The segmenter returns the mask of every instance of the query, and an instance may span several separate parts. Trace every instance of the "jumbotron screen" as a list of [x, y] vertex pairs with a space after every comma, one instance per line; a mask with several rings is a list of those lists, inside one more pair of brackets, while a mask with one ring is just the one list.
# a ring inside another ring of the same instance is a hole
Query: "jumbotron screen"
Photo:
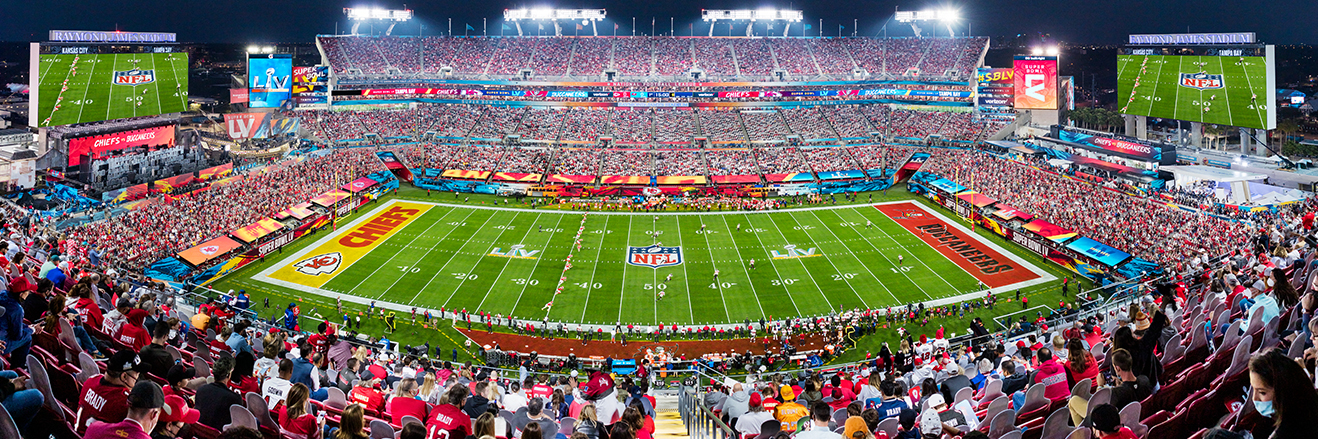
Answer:
[[1178, 56], [1156, 55], [1118, 55], [1118, 105], [1120, 113], [1250, 128], [1273, 129], [1276, 123], [1276, 107], [1273, 97], [1273, 68], [1271, 58], [1260, 56]]
[[39, 94], [36, 118], [40, 127], [63, 125], [180, 112], [187, 108], [189, 56], [185, 53], [132, 53], [128, 54], [43, 54], [39, 56]]

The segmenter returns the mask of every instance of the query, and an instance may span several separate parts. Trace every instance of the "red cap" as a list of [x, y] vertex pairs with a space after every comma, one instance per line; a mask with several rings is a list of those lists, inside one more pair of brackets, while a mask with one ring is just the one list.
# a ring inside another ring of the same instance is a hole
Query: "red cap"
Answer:
[[1027, 345], [1025, 341], [1023, 340], [1018, 340], [1017, 344], [1015, 345], [1019, 348], [1025, 348]]
[[608, 374], [597, 371], [592, 374], [589, 381], [585, 384], [585, 397], [592, 399], [596, 399], [609, 393], [614, 387], [614, 382]]
[[760, 393], [752, 393], [749, 400], [749, 406], [761, 406], [763, 402]]
[[199, 416], [199, 411], [195, 409], [189, 408], [185, 400], [181, 397], [177, 395], [169, 395], [165, 397], [165, 404], [160, 415], [160, 420], [167, 423], [180, 422], [187, 424], [192, 424], [198, 422]]

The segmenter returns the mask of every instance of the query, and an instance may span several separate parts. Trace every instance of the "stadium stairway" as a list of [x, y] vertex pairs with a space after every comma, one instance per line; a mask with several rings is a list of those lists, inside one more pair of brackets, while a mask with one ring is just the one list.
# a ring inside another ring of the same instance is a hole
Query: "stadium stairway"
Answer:
[[678, 411], [678, 397], [674, 394], [656, 394], [656, 405], [655, 410], [656, 414], [654, 439], [665, 439], [688, 438], [687, 428], [683, 424]]

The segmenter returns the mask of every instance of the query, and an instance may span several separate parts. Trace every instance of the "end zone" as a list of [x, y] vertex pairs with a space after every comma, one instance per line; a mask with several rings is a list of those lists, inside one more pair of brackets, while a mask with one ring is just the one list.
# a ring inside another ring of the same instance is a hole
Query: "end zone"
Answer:
[[283, 286], [296, 285], [303, 288], [308, 287], [317, 290], [407, 225], [413, 220], [431, 209], [434, 205], [394, 200], [348, 224], [342, 230], [325, 237], [258, 274], [253, 279]]
[[906, 201], [897, 203], [887, 203], [874, 206], [880, 211], [927, 244], [975, 278], [989, 287], [995, 293], [1012, 290], [1056, 280], [1054, 276], [1003, 248], [978, 236], [958, 223], [918, 203]]

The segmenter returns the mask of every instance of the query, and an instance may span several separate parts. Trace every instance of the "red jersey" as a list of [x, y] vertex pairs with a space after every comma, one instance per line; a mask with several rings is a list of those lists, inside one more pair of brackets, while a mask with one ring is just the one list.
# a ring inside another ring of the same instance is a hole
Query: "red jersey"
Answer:
[[313, 334], [307, 338], [308, 343], [312, 346], [314, 352], [319, 353], [323, 353], [327, 352], [328, 346], [328, 339], [325, 335], [319, 334]]
[[220, 341], [217, 336], [217, 339], [208, 343], [209, 347], [210, 353], [212, 357], [218, 359], [221, 352], [231, 352], [231, 348], [225, 343], [222, 341]]
[[121, 326], [119, 333], [116, 337], [117, 340], [131, 348], [131, 350], [140, 352], [140, 350], [151, 342], [150, 336], [145, 329], [139, 326], [131, 324], [125, 324]]
[[74, 306], [79, 315], [84, 326], [94, 328], [103, 328], [103, 315], [99, 307], [92, 298], [81, 298], [76, 302]]
[[365, 409], [375, 411], [377, 414], [383, 412], [384, 406], [384, 398], [379, 391], [373, 389], [362, 387], [354, 387], [351, 392], [348, 399], [350, 403], [360, 403]]
[[433, 409], [426, 421], [427, 439], [460, 439], [472, 435], [472, 419], [459, 408], [451, 404], [440, 404]]
[[130, 388], [112, 385], [107, 382], [104, 375], [97, 375], [88, 379], [84, 384], [79, 398], [77, 426], [80, 430], [86, 428], [89, 420], [95, 419], [104, 422], [118, 422], [126, 419], [128, 407], [127, 398]]
[[528, 395], [529, 398], [533, 398], [538, 397], [545, 399], [547, 401], [552, 397], [553, 391], [552, 387], [544, 384], [535, 384], [532, 388]]
[[422, 420], [427, 419], [428, 404], [415, 398], [405, 397], [396, 397], [389, 401], [389, 411], [392, 423], [396, 425], [402, 425], [402, 420], [404, 416], [410, 415]]
[[289, 419], [286, 410], [279, 410], [278, 416], [280, 427], [293, 433], [309, 438], [314, 438], [318, 437], [320, 432], [317, 429], [317, 421], [316, 416], [309, 414], [305, 414], [295, 419]]

